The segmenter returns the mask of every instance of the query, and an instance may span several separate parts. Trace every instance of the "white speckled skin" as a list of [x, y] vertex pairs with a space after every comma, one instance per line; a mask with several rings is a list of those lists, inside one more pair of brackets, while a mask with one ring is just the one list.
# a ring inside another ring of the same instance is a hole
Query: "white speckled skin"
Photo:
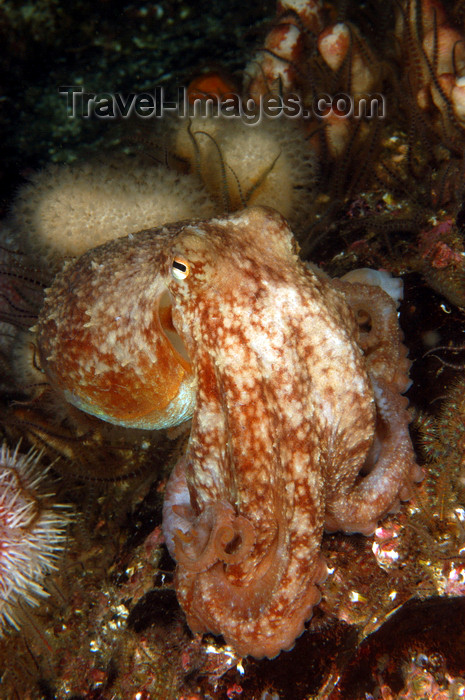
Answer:
[[[135, 397], [144, 381], [155, 383], [154, 396], [163, 398], [164, 375], [171, 363], [179, 385], [189, 387], [181, 406], [175, 407], [170, 378], [169, 401], [163, 399], [169, 424], [186, 419], [195, 398], [191, 435], [185, 457], [176, 467], [167, 488], [163, 521], [167, 542], [178, 563], [176, 582], [178, 597], [193, 631], [221, 633], [239, 654], [271, 657], [292, 646], [320, 597], [316, 584], [324, 579], [326, 569], [319, 552], [324, 527], [369, 533], [419, 476], [408, 434], [405, 401], [399, 394], [405, 387], [408, 367], [392, 300], [381, 290], [331, 280], [307, 268], [298, 258], [293, 236], [282, 217], [271, 209], [255, 207], [225, 218], [193, 223], [183, 222], [152, 232], [142, 232], [90, 251], [60, 275], [48, 294], [39, 322], [39, 345], [42, 364], [55, 386], [74, 394], [76, 404], [113, 422], [149, 428], [163, 424], [164, 413], [146, 402], [150, 387], [142, 387], [145, 416], [124, 396], [130, 412], [111, 406], [122, 395], [111, 388], [113, 377]], [[365, 311], [374, 295], [376, 304], [370, 330], [359, 329], [354, 313]], [[191, 364], [171, 348], [165, 330], [170, 326], [181, 336]], [[172, 321], [156, 310], [167, 289], [170, 295]], [[187, 265], [185, 280], [172, 275], [173, 259]], [[162, 371], [144, 361], [163, 354]], [[96, 376], [108, 379], [101, 392], [94, 390]]]

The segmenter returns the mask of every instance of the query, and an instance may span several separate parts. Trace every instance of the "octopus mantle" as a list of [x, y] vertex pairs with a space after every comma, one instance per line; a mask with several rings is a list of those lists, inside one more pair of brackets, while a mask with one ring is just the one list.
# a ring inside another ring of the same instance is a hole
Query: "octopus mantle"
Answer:
[[324, 529], [370, 534], [381, 517], [409, 496], [411, 483], [420, 478], [408, 432], [405, 392], [409, 365], [398, 324], [395, 302], [379, 285], [355, 281], [333, 280], [300, 262], [294, 237], [282, 217], [271, 209], [256, 207], [222, 219], [179, 223], [125, 237], [91, 250], [65, 268], [48, 291], [38, 324], [38, 342], [41, 364], [53, 386], [78, 408], [120, 425], [151, 429], [175, 425], [193, 417], [186, 455], [176, 466], [167, 487], [164, 511], [164, 531], [168, 546], [177, 562], [176, 591], [192, 631], [222, 634], [240, 655], [272, 656], [292, 647], [320, 598], [318, 587], [327, 573], [319, 550]]

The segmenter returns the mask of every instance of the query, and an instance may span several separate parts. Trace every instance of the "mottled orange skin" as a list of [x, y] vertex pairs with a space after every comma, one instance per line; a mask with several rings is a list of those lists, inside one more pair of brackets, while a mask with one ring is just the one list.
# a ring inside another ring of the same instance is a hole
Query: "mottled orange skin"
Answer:
[[[176, 467], [167, 488], [164, 516], [166, 542], [177, 561], [176, 590], [192, 631], [221, 633], [239, 654], [271, 657], [292, 646], [320, 597], [317, 586], [327, 571], [319, 552], [324, 527], [370, 533], [382, 516], [408, 494], [410, 483], [419, 478], [407, 427], [406, 401], [398, 393], [406, 389], [408, 365], [393, 301], [380, 288], [332, 280], [299, 261], [293, 236], [283, 218], [271, 209], [255, 207], [223, 219], [179, 224], [133, 235], [94, 249], [69, 266], [50, 289], [39, 322], [38, 338], [42, 364], [55, 386], [62, 388], [71, 373], [78, 402], [89, 404], [107, 325], [114, 329], [115, 310], [130, 330], [120, 334], [112, 362], [119, 382], [136, 398], [145, 369], [139, 370], [138, 361], [152, 355], [154, 342], [162, 343], [164, 357], [170, 349], [164, 331], [171, 322], [156, 311], [162, 294], [170, 290], [172, 325], [184, 344], [191, 366], [175, 351], [172, 366], [194, 374], [195, 403], [187, 454]], [[184, 263], [188, 274], [182, 280], [173, 275], [173, 261]], [[153, 396], [163, 396], [163, 381], [159, 373]], [[105, 400], [104, 418], [112, 421], [111, 401]], [[90, 336], [84, 319], [99, 320]], [[135, 347], [135, 336], [140, 344], [146, 336], [149, 347]], [[106, 343], [106, 358], [111, 365], [111, 347]], [[78, 356], [85, 345], [86, 359], [80, 361]], [[119, 419], [131, 425], [131, 414]], [[150, 408], [145, 426], [150, 429]], [[142, 324], [143, 334], [133, 324]]]
[[[154, 272], [165, 241], [163, 236], [154, 237], [151, 231], [118, 240], [90, 251], [73, 263], [67, 263], [47, 293], [40, 316], [38, 336], [41, 362], [52, 384], [74, 405], [107, 421], [127, 427], [155, 428], [167, 426], [166, 409], [178, 394], [182, 382], [193, 383], [191, 364], [175, 350], [163, 331], [172, 329], [170, 309], [165, 306], [160, 307], [159, 300], [166, 287]], [[125, 262], [123, 264], [121, 240], [127, 241]]]

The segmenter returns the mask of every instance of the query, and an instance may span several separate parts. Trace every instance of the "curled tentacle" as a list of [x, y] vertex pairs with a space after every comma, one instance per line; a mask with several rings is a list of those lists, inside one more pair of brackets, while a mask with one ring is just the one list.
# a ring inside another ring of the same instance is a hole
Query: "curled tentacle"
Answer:
[[254, 543], [254, 528], [250, 521], [242, 516], [236, 516], [233, 508], [229, 503], [217, 502], [207, 506], [193, 522], [188, 534], [179, 529], [175, 531], [174, 536], [175, 557], [178, 563], [194, 574], [208, 569], [218, 561], [222, 561], [227, 564], [234, 564], [244, 559], [250, 551]]
[[[195, 632], [211, 632], [223, 635], [228, 643], [232, 644], [238, 653], [244, 656], [251, 653], [257, 658], [276, 656], [281, 650], [290, 649], [303, 631], [305, 621], [311, 617], [313, 608], [322, 598], [316, 585], [325, 579], [327, 571], [323, 558], [317, 556], [308, 564], [307, 585], [303, 585], [300, 575], [294, 582], [284, 572], [290, 569], [289, 562], [292, 556], [285, 528], [280, 525], [272, 542], [252, 576], [234, 576], [234, 566], [218, 561], [208, 569], [198, 573], [187, 567], [178, 559], [179, 566], [176, 578], [176, 587], [191, 629]], [[228, 616], [218, 616], [219, 611], [229, 610]], [[283, 590], [284, 578], [288, 590]], [[286, 619], [286, 624], [282, 625], [282, 619]], [[280, 609], [280, 616], [275, 615]]]
[[[196, 516], [191, 505], [185, 472], [186, 459], [178, 462], [167, 485], [163, 527], [168, 546], [174, 549], [177, 562], [176, 587], [191, 629], [195, 632], [221, 633], [239, 654], [274, 657], [283, 649], [289, 649], [304, 630], [304, 622], [311, 617], [313, 608], [322, 597], [316, 585], [325, 579], [327, 571], [324, 561], [317, 553], [304, 562], [301, 573], [294, 558], [293, 545], [284, 522], [277, 523], [270, 537], [261, 538], [256, 536], [255, 527], [247, 517], [237, 516], [229, 503], [219, 502], [208, 504], [200, 514]], [[252, 569], [246, 565], [253, 548], [260, 551], [260, 557]], [[282, 607], [282, 615], [275, 615]], [[218, 614], [227, 610], [229, 615]], [[283, 616], [287, 624], [280, 623]]]
[[240, 515], [236, 515], [233, 507], [226, 502], [209, 503], [197, 517], [191, 505], [185, 472], [185, 459], [181, 459], [174, 469], [167, 488], [164, 509], [164, 534], [170, 552], [182, 566], [192, 573], [199, 573], [208, 569], [219, 561], [229, 564], [239, 563], [250, 553], [255, 541], [254, 527], [248, 519]]
[[[304, 624], [312, 615], [313, 607], [319, 603], [321, 595], [317, 585], [295, 586], [298, 590], [289, 605], [289, 598], [282, 595], [278, 589], [281, 577], [284, 536], [280, 533], [268, 555], [263, 574], [244, 586], [236, 584], [230, 580], [221, 564], [217, 564], [195, 579], [180, 570], [177, 576], [177, 588], [185, 604], [189, 625], [193, 631], [202, 632], [209, 630], [217, 634], [222, 633], [227, 642], [232, 644], [238, 653], [244, 656], [251, 653], [257, 658], [277, 656], [281, 650], [289, 650], [304, 630]], [[322, 558], [318, 556], [312, 564], [309, 578], [316, 584], [322, 583], [327, 576], [327, 568]], [[229, 620], [223, 620], [222, 626], [218, 628], [218, 618], [214, 611], [218, 608], [230, 611]], [[276, 616], [278, 609], [286, 621], [285, 625], [279, 623]], [[215, 591], [215, 606], [209, 605], [211, 591]], [[240, 637], [236, 636], [238, 620], [241, 628]], [[285, 581], [291, 587], [293, 583]]]
[[408, 438], [408, 426], [410, 418], [406, 410], [407, 399], [395, 392], [389, 384], [382, 380], [372, 380], [378, 417], [374, 447], [370, 452], [364, 469], [369, 474], [360, 477], [358, 482], [351, 492], [343, 494], [332, 504], [325, 521], [325, 527], [328, 531], [343, 530], [347, 532], [359, 532], [370, 535], [376, 528], [380, 518], [398, 505], [398, 500], [408, 500], [411, 496], [411, 484], [422, 480], [424, 474], [415, 461], [415, 457], [411, 443]]
[[408, 389], [411, 384], [408, 374], [411, 363], [407, 357], [408, 350], [402, 343], [403, 335], [398, 323], [396, 303], [393, 298], [380, 287], [373, 284], [365, 284], [348, 282], [339, 280], [333, 280], [333, 284], [344, 293], [346, 300], [353, 311], [360, 330], [360, 338], [359, 343], [366, 357], [367, 368], [371, 376], [383, 379], [393, 385], [396, 391], [403, 393]]

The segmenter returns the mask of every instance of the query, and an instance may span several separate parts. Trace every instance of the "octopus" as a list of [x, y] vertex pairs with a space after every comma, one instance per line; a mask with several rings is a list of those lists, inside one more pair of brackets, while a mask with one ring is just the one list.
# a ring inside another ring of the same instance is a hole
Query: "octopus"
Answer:
[[324, 530], [371, 534], [382, 517], [411, 497], [414, 482], [421, 480], [408, 431], [407, 390], [409, 364], [394, 299], [363, 271], [338, 281], [300, 260], [295, 239], [284, 218], [271, 208], [253, 207], [228, 216], [201, 221], [184, 221], [136, 233], [99, 246], [67, 264], [48, 290], [36, 329], [40, 363], [52, 386], [71, 404], [104, 420], [123, 426], [153, 430], [192, 421], [186, 452], [173, 471], [166, 488], [163, 527], [167, 545], [177, 564], [175, 583], [178, 598], [192, 632], [221, 634], [239, 655], [271, 658], [292, 647], [321, 597], [319, 587], [328, 573], [320, 551]]

